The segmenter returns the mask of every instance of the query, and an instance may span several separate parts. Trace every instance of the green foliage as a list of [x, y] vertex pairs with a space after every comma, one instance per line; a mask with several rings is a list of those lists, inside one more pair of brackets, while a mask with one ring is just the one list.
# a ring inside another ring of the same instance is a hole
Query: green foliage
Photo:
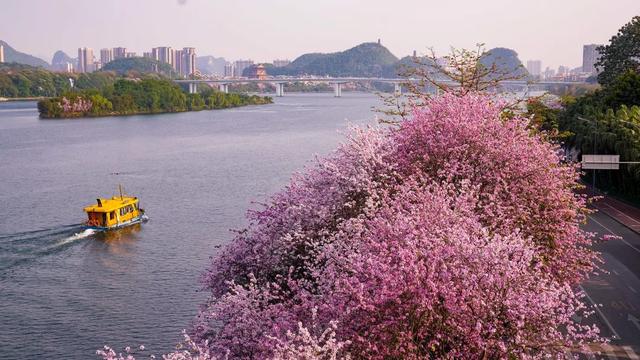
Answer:
[[603, 85], [608, 85], [612, 83], [621, 75], [630, 70], [638, 72], [640, 68], [640, 16], [634, 16], [631, 21], [623, 26], [610, 40], [610, 44], [597, 48], [601, 55], [600, 59], [595, 65], [602, 70], [598, 76], [598, 82]]
[[73, 81], [75, 88], [82, 90], [85, 89], [99, 89], [113, 84], [116, 78], [115, 74], [111, 73], [89, 73], [83, 74], [55, 73], [39, 68], [33, 67], [26, 65], [1, 63], [0, 66], [0, 97], [47, 97], [60, 96], [64, 93], [72, 90], [70, 80]]
[[62, 116], [62, 108], [59, 101], [56, 99], [45, 99], [38, 102], [37, 106], [40, 114], [47, 114], [47, 117], [52, 118], [58, 118]]
[[88, 99], [92, 102], [92, 107], [90, 113], [95, 116], [98, 116], [111, 113], [113, 109], [113, 106], [111, 102], [103, 96], [99, 94], [93, 94], [88, 96]]
[[328, 54], [313, 53], [300, 56], [290, 64], [284, 67], [276, 68], [270, 68], [267, 72], [271, 75], [300, 75], [304, 74], [338, 76], [356, 76], [371, 77], [382, 76], [388, 67], [393, 65], [398, 62], [398, 58], [393, 55], [386, 47], [376, 43], [364, 43], [346, 51]]
[[[565, 109], [558, 113], [557, 119], [559, 130], [572, 133], [566, 139], [565, 144], [567, 148], [577, 150], [583, 154], [619, 154], [621, 161], [640, 161], [640, 76], [632, 71], [627, 71], [602, 88], [586, 95], [577, 98], [567, 97], [565, 101]], [[618, 194], [635, 200], [640, 199], [640, 166], [634, 164], [622, 165], [618, 171], [598, 171], [596, 181], [598, 188], [614, 192]], [[585, 176], [592, 176], [593, 172], [587, 172]]]
[[[96, 116], [117, 115], [196, 111], [207, 109], [217, 109], [256, 104], [266, 104], [271, 103], [272, 99], [268, 97], [252, 96], [241, 94], [226, 94], [207, 88], [197, 94], [185, 94], [181, 87], [168, 80], [146, 78], [141, 80], [134, 80], [120, 79], [102, 89], [89, 89], [63, 93], [61, 97], [46, 99], [39, 102], [38, 107], [41, 116], [45, 118], [56, 118], [76, 116]], [[90, 104], [90, 108], [83, 110], [73, 110], [65, 111], [64, 106], [65, 101], [73, 105], [79, 103]]]
[[527, 111], [530, 116], [531, 121], [529, 126], [535, 131], [544, 132], [551, 139], [561, 141], [571, 136], [573, 134], [568, 131], [560, 131], [559, 118], [561, 112], [561, 108], [554, 108], [549, 106], [542, 101], [542, 99], [532, 99], [526, 103]]
[[187, 106], [190, 111], [199, 111], [205, 109], [206, 105], [204, 100], [203, 99], [200, 94], [196, 93], [197, 94], [188, 94], [187, 97]]

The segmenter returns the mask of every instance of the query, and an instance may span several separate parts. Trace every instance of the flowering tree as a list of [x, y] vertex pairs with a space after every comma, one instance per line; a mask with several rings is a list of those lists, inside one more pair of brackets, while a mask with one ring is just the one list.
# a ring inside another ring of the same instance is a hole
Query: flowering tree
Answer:
[[588, 315], [574, 287], [594, 269], [599, 256], [590, 249], [592, 238], [578, 228], [586, 212], [584, 199], [573, 192], [579, 172], [572, 166], [563, 164], [555, 145], [527, 129], [527, 119], [501, 117], [503, 105], [483, 96], [466, 94], [427, 100], [426, 106], [414, 110], [413, 117], [395, 129], [357, 129], [337, 151], [297, 176], [262, 208], [248, 213], [250, 223], [214, 261], [203, 279], [212, 296], [199, 315], [191, 332], [195, 342], [215, 354], [228, 354], [233, 358], [288, 358], [284, 354], [317, 354], [327, 341], [326, 335], [306, 333], [301, 329], [333, 329], [327, 358], [408, 358], [505, 357], [532, 358], [561, 353], [566, 347], [598, 339], [597, 329], [574, 323], [572, 315]]
[[80, 96], [75, 96], [74, 98], [68, 99], [67, 97], [63, 97], [60, 105], [64, 113], [85, 113], [90, 111], [93, 105], [91, 101]]

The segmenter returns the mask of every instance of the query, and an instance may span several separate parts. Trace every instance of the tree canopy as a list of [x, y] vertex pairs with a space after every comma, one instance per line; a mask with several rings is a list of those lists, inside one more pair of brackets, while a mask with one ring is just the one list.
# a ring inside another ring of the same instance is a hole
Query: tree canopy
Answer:
[[634, 16], [631, 21], [619, 29], [618, 33], [611, 38], [609, 44], [598, 48], [601, 57], [595, 66], [601, 71], [598, 76], [598, 82], [604, 85], [607, 85], [615, 81], [617, 77], [630, 70], [640, 72], [640, 16]]

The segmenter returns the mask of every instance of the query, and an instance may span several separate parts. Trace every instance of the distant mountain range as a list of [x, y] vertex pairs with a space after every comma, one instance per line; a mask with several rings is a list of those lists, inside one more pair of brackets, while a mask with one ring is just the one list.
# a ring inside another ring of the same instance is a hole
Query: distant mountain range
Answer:
[[287, 66], [267, 69], [270, 75], [312, 75], [325, 76], [325, 75], [338, 77], [345, 76], [358, 76], [369, 77], [382, 76], [400, 60], [385, 47], [378, 43], [364, 43], [350, 49], [340, 52], [326, 54], [322, 53], [311, 53], [300, 56]]
[[[267, 74], [272, 75], [310, 75], [343, 77], [347, 76], [362, 77], [384, 77], [391, 78], [399, 76], [406, 67], [415, 66], [414, 59], [411, 55], [399, 59], [380, 43], [364, 43], [350, 49], [340, 52], [326, 54], [322, 53], [311, 53], [302, 55], [285, 67], [267, 67]], [[481, 59], [482, 64], [489, 67], [495, 63], [500, 71], [517, 76], [524, 76], [528, 75], [516, 52], [510, 49], [502, 48], [495, 48], [488, 51], [487, 55]]]
[[[267, 66], [267, 74], [272, 75], [309, 75], [343, 77], [347, 76], [362, 77], [397, 77], [402, 71], [403, 67], [414, 66], [413, 56], [406, 56], [399, 59], [384, 46], [378, 42], [368, 42], [356, 46], [347, 50], [333, 53], [310, 53], [301, 55], [288, 65], [283, 67]], [[505, 72], [515, 76], [524, 76], [529, 75], [514, 50], [503, 48], [493, 48], [480, 61], [486, 66], [497, 65], [501, 72]], [[105, 70], [112, 70], [122, 74], [131, 71], [142, 73], [158, 68], [159, 72], [167, 74], [171, 73], [170, 66], [164, 66], [154, 61], [147, 61], [137, 57], [136, 60], [123, 61], [105, 66]], [[7, 43], [0, 40], [5, 50], [5, 61], [46, 68], [50, 67], [47, 62], [34, 56], [17, 51]], [[226, 59], [212, 56], [201, 56], [196, 58], [196, 66], [202, 74], [223, 76]], [[69, 62], [75, 65], [77, 61], [62, 51], [57, 51], [52, 58], [52, 67]]]
[[49, 65], [46, 61], [31, 55], [17, 51], [7, 43], [4, 41], [0, 40], [0, 44], [4, 47], [5, 62], [10, 63], [14, 62], [17, 63], [29, 65], [31, 66], [47, 68]]

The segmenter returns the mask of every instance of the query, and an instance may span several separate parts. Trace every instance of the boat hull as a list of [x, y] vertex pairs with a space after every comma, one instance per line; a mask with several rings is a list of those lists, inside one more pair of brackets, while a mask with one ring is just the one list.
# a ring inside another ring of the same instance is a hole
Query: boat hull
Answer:
[[145, 214], [142, 215], [127, 221], [111, 226], [108, 227], [94, 226], [85, 225], [84, 228], [87, 229], [91, 229], [99, 231], [115, 230], [118, 229], [137, 224], [144, 222], [145, 222], [149, 219], [148, 218]]

